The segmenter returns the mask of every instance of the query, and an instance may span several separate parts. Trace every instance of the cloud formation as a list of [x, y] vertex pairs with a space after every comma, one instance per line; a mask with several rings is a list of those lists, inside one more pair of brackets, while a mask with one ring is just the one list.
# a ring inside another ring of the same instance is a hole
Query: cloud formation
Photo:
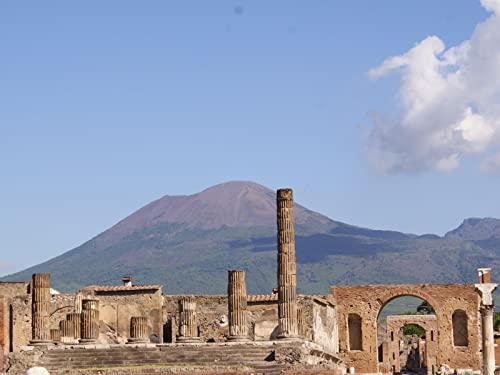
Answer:
[[449, 172], [459, 167], [461, 159], [468, 155], [479, 155], [485, 157], [480, 167], [482, 171], [488, 173], [500, 171], [500, 0], [480, 0], [483, 7], [492, 14], [484, 21], [478, 24], [470, 38], [459, 45], [448, 48], [438, 36], [429, 36], [402, 55], [390, 57], [379, 66], [367, 72], [372, 79], [378, 79], [395, 71], [400, 74], [399, 99], [399, 117], [394, 120], [381, 119], [378, 115], [367, 137], [366, 147], [369, 158], [378, 172], [385, 174], [434, 169], [445, 172]]

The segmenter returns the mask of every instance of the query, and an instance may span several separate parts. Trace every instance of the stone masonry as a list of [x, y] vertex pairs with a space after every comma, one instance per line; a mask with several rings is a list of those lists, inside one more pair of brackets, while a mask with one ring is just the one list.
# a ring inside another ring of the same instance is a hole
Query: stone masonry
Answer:
[[[380, 312], [386, 304], [395, 298], [408, 295], [417, 297], [426, 301], [433, 307], [436, 317], [437, 332], [434, 336], [436, 343], [436, 364], [446, 364], [452, 368], [480, 370], [481, 366], [480, 340], [481, 336], [481, 322], [478, 315], [480, 299], [474, 285], [448, 284], [403, 284], [396, 285], [333, 286], [330, 292], [336, 297], [339, 331], [340, 352], [350, 367], [355, 367], [357, 372], [373, 373], [380, 372], [378, 360], [377, 333], [377, 320]], [[466, 315], [468, 337], [466, 346], [455, 346], [453, 340], [452, 316], [457, 311], [463, 311]], [[352, 350], [349, 346], [349, 328], [348, 319], [353, 316], [360, 317], [361, 331], [361, 349]]]
[[82, 299], [81, 326], [81, 334], [80, 343], [85, 344], [93, 343], [97, 341], [99, 334], [99, 301], [92, 299]]
[[248, 339], [247, 310], [247, 298], [245, 276], [245, 272], [242, 270], [232, 270], [228, 272], [228, 308], [229, 330], [229, 340], [236, 341], [243, 341]]
[[199, 341], [198, 332], [198, 325], [196, 309], [196, 299], [192, 296], [184, 296], [179, 299], [179, 335], [177, 339], [178, 342], [195, 342]]
[[43, 345], [50, 344], [52, 341], [50, 337], [50, 319], [51, 305], [50, 282], [50, 274], [45, 273], [43, 274], [33, 274], [32, 279], [32, 337], [31, 344], [36, 345]]
[[279, 338], [292, 338], [298, 336], [297, 296], [296, 291], [296, 262], [295, 253], [294, 220], [293, 195], [292, 189], [279, 189], [277, 192], [277, 223], [278, 233], [277, 237], [278, 247], [278, 308]]

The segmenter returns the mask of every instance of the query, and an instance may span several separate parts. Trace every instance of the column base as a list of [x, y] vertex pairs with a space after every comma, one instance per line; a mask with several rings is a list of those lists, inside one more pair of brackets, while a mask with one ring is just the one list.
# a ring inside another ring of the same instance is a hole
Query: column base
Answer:
[[240, 335], [237, 335], [233, 336], [228, 336], [228, 341], [235, 342], [246, 342], [250, 341], [249, 337], [245, 335], [246, 336]]
[[294, 341], [299, 340], [302, 338], [298, 335], [287, 335], [281, 334], [277, 336], [277, 339], [281, 341], [281, 340], [285, 341], [287, 340]]
[[135, 338], [129, 338], [127, 342], [127, 344], [139, 344], [150, 343], [150, 341], [149, 339]]
[[97, 339], [79, 339], [79, 344], [93, 344], [97, 343]]
[[31, 340], [30, 343], [31, 346], [45, 346], [54, 345], [54, 341], [50, 340]]
[[201, 342], [201, 338], [197, 337], [177, 337], [176, 342], [179, 343], [199, 343]]

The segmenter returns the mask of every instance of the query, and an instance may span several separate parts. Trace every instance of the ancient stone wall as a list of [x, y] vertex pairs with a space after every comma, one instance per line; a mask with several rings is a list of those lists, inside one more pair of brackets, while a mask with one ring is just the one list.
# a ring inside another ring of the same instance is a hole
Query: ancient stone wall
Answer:
[[[473, 285], [445, 284], [407, 284], [403, 285], [336, 286], [331, 288], [331, 293], [336, 297], [339, 332], [339, 349], [349, 367], [355, 367], [357, 372], [373, 373], [380, 372], [378, 360], [377, 331], [377, 319], [381, 310], [389, 301], [400, 296], [416, 296], [426, 301], [435, 309], [437, 322], [437, 363], [444, 363], [454, 368], [471, 368], [475, 370], [481, 370], [481, 338], [479, 308], [480, 299]], [[468, 346], [453, 346], [452, 314], [457, 310], [463, 310], [467, 315]], [[362, 350], [350, 350], [348, 332], [348, 314], [356, 314], [361, 317], [362, 337]]]
[[437, 319], [435, 315], [401, 315], [397, 316], [387, 316], [386, 323], [387, 330], [385, 340], [387, 343], [386, 347], [387, 349], [383, 354], [383, 362], [378, 366], [382, 372], [391, 372], [393, 368], [397, 372], [401, 371], [400, 364], [400, 339], [399, 332], [405, 325], [412, 324], [417, 324], [425, 330], [425, 362], [428, 374], [434, 374], [440, 365], [437, 361], [437, 336], [438, 330], [437, 323]]
[[[6, 336], [5, 332], [6, 330], [5, 317], [9, 315], [5, 313], [5, 298], [2, 296], [0, 296], [0, 352], [2, 357], [4, 349], [6, 346], [6, 339], [5, 341]], [[2, 364], [0, 362], [0, 369], [2, 368]], [[8, 331], [8, 326], [7, 329]]]
[[161, 288], [136, 290], [135, 287], [125, 288], [127, 287], [102, 287], [94, 291], [85, 290], [84, 294], [88, 295], [92, 294], [94, 299], [99, 300], [99, 318], [101, 322], [101, 334], [100, 341], [106, 340], [110, 342], [126, 343], [130, 335], [130, 321], [133, 316], [147, 316], [151, 343], [161, 343], [163, 339], [162, 308], [163, 300]]
[[[24, 305], [22, 304], [15, 303], [15, 300], [19, 298], [23, 299], [29, 295], [30, 289], [30, 282], [0, 282], [0, 296], [2, 296], [4, 300], [3, 304], [4, 306], [2, 317], [4, 322], [3, 326], [0, 330], [0, 335], [3, 335], [3, 339], [4, 343], [3, 348], [3, 352], [9, 352], [13, 347], [14, 341], [19, 341], [17, 337], [11, 337], [10, 332], [12, 328], [20, 334], [24, 329], [15, 329], [11, 327], [16, 319], [15, 316], [18, 311], [14, 312], [14, 306], [18, 306], [17, 310], [22, 314], [24, 314]], [[30, 329], [31, 319], [31, 306], [28, 304], [29, 312], [28, 331], [26, 332], [27, 336], [25, 338], [27, 343], [31, 337]], [[24, 324], [23, 319], [17, 319], [18, 323]], [[24, 337], [20, 337], [21, 341], [24, 340]]]

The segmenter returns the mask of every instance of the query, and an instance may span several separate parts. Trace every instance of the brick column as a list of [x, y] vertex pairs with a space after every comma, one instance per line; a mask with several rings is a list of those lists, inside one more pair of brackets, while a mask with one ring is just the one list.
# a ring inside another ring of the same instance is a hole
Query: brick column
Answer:
[[480, 310], [482, 323], [483, 353], [483, 375], [494, 375], [495, 369], [495, 354], [494, 331], [493, 321], [494, 309], [493, 293], [498, 285], [490, 282], [490, 268], [478, 268], [479, 284], [475, 284], [476, 289], [481, 297], [481, 301]]
[[76, 340], [79, 340], [81, 337], [81, 313], [75, 313], [77, 312], [73, 313], [69, 313], [66, 315], [66, 319], [70, 324], [71, 333], [70, 337], [71, 337]]
[[247, 308], [247, 297], [245, 277], [245, 272], [242, 270], [230, 270], [228, 273], [228, 306], [229, 328], [229, 335], [228, 339], [232, 341], [248, 341]]
[[179, 299], [179, 335], [177, 338], [177, 342], [184, 343], [194, 342], [198, 342], [201, 340], [198, 336], [198, 329], [196, 313], [196, 302], [194, 296], [184, 296]]
[[51, 305], [50, 282], [50, 274], [46, 273], [32, 274], [32, 288], [31, 292], [32, 296], [32, 339], [30, 342], [31, 345], [47, 345], [52, 344], [52, 340], [50, 338], [50, 313]]
[[99, 336], [99, 301], [92, 299], [83, 299], [82, 302], [81, 325], [81, 339], [78, 341], [82, 344], [87, 344], [96, 342]]
[[130, 324], [130, 337], [127, 343], [145, 343], [149, 342], [148, 324], [147, 317], [141, 316], [139, 317], [132, 317]]
[[278, 338], [293, 338], [298, 336], [296, 281], [296, 260], [295, 255], [294, 222], [293, 193], [292, 189], [281, 189], [277, 191], [277, 222], [278, 234], [277, 238], [278, 246], [278, 315], [279, 329]]

